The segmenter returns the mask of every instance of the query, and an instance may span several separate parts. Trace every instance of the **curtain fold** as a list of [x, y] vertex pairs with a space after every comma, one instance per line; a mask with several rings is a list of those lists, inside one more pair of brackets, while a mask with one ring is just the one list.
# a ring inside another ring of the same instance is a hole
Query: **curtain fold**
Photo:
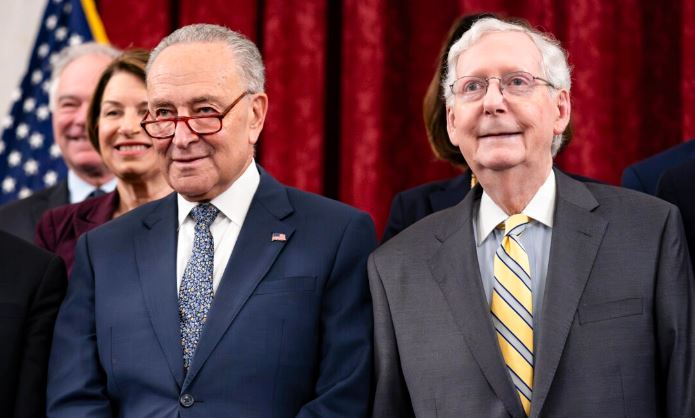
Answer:
[[685, 0], [656, 3], [643, 0], [597, 1], [530, 0], [522, 2], [511, 0], [341, 0], [210, 0], [202, 1], [182, 0], [102, 0], [97, 3], [109, 37], [114, 45], [151, 47], [177, 26], [199, 22], [223, 24], [248, 36], [260, 46], [267, 68], [267, 90], [270, 106], [257, 157], [272, 175], [290, 185], [336, 198], [369, 212], [382, 230], [392, 197], [400, 190], [425, 182], [456, 175], [457, 170], [432, 157], [422, 121], [422, 99], [433, 72], [439, 50], [450, 25], [459, 15], [484, 11], [524, 18], [533, 25], [553, 32], [568, 51], [573, 71], [572, 104], [573, 142], [556, 160], [565, 170], [616, 184], [625, 166], [695, 136], [695, 57], [690, 46], [695, 42], [695, 3]]

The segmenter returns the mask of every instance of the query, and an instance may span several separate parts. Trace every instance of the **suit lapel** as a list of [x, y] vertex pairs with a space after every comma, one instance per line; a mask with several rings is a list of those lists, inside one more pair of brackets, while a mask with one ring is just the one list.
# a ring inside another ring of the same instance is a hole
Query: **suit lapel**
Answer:
[[[293, 209], [287, 197], [286, 189], [261, 169], [261, 179], [258, 189], [254, 197], [215, 296], [192, 363], [184, 384], [184, 389], [195, 377], [259, 283], [269, 270], [278, 255], [290, 239], [295, 228], [281, 220], [292, 213]], [[274, 233], [285, 234], [286, 240], [270, 240]]]
[[78, 237], [83, 233], [92, 229], [110, 220], [115, 212], [118, 201], [118, 196], [116, 192], [113, 192], [93, 199], [99, 199], [96, 205], [87, 207], [81, 206], [75, 216], [73, 227], [74, 236]]
[[143, 229], [134, 236], [135, 252], [138, 271], [145, 302], [150, 315], [153, 328], [163, 350], [173, 376], [179, 387], [183, 384], [183, 363], [178, 314], [178, 301], [176, 285], [177, 209], [176, 194], [172, 193], [153, 208], [151, 212], [143, 218]]
[[524, 417], [524, 412], [502, 359], [490, 317], [490, 313], [482, 285], [471, 218], [475, 201], [480, 196], [481, 190], [478, 186], [454, 210], [450, 211], [451, 216], [443, 220], [435, 234], [443, 244], [430, 261], [429, 265], [435, 279], [439, 285], [457, 324], [462, 333], [467, 344], [493, 390], [502, 401], [512, 416], [519, 418]]
[[456, 205], [462, 201], [470, 189], [471, 173], [469, 169], [467, 171], [453, 179], [443, 188], [433, 192], [429, 195], [429, 199], [432, 210], [433, 213]]
[[607, 221], [592, 211], [599, 205], [585, 185], [555, 170], [557, 182], [557, 198], [542, 315], [536, 360], [531, 417], [538, 416], [546, 399], [566, 342], [573, 319], [607, 226]]

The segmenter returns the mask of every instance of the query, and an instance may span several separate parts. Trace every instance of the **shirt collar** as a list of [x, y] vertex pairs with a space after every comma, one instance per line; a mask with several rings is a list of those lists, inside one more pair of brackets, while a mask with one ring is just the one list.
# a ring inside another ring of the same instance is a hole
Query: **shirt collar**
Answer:
[[[91, 192], [98, 188], [80, 178], [74, 171], [70, 170], [68, 172], [67, 181], [69, 193], [69, 198], [71, 203], [76, 203], [85, 200]], [[100, 189], [107, 193], [113, 191], [116, 186], [116, 179], [114, 178], [99, 186]]]
[[[260, 175], [253, 159], [251, 163], [237, 180], [232, 183], [225, 191], [210, 201], [225, 216], [241, 228], [253, 198], [260, 182]], [[178, 215], [178, 226], [180, 227], [187, 218], [190, 212], [199, 202], [190, 202], [177, 193]]]
[[[522, 211], [522, 213], [535, 220], [551, 228], [553, 225], [556, 196], [556, 184], [554, 172], [552, 169], [549, 175], [528, 204]], [[476, 228], [477, 232], [476, 240], [476, 244], [480, 245], [499, 224], [505, 221], [508, 216], [491, 198], [484, 190], [483, 192], [478, 211]]]

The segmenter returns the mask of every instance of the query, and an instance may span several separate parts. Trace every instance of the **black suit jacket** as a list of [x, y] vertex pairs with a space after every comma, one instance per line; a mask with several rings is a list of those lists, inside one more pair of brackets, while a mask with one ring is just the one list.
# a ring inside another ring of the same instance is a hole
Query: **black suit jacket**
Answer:
[[676, 205], [680, 209], [684, 225], [686, 237], [688, 244], [690, 255], [695, 267], [695, 163], [695, 159], [679, 166], [666, 170], [663, 174], [657, 188], [656, 195]]
[[67, 179], [53, 186], [36, 192], [32, 195], [24, 199], [9, 203], [0, 207], [0, 229], [23, 239], [29, 242], [33, 242], [36, 225], [43, 214], [49, 209], [70, 203]]
[[0, 230], [0, 377], [0, 416], [28, 418], [45, 416], [45, 398], [48, 361], [55, 319], [66, 288], [67, 282], [64, 264], [60, 258]]

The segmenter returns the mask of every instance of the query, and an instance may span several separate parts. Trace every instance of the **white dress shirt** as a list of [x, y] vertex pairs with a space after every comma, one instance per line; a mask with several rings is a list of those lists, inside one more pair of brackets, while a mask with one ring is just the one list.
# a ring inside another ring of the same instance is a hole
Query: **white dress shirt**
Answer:
[[[93, 192], [97, 187], [85, 181], [70, 169], [68, 172], [67, 181], [70, 203], [76, 203], [81, 202], [87, 198], [89, 194]], [[116, 186], [116, 178], [112, 178], [111, 180], [98, 187], [106, 193], [108, 193], [114, 190]]]
[[[210, 202], [220, 211], [210, 227], [214, 243], [213, 278], [213, 291], [216, 292], [229, 259], [232, 253], [252, 200], [260, 182], [260, 176], [254, 160], [238, 179], [225, 191]], [[180, 288], [185, 268], [192, 254], [195, 222], [189, 215], [191, 210], [199, 203], [188, 201], [178, 194], [177, 198], [178, 208], [177, 278], [177, 293]]]

